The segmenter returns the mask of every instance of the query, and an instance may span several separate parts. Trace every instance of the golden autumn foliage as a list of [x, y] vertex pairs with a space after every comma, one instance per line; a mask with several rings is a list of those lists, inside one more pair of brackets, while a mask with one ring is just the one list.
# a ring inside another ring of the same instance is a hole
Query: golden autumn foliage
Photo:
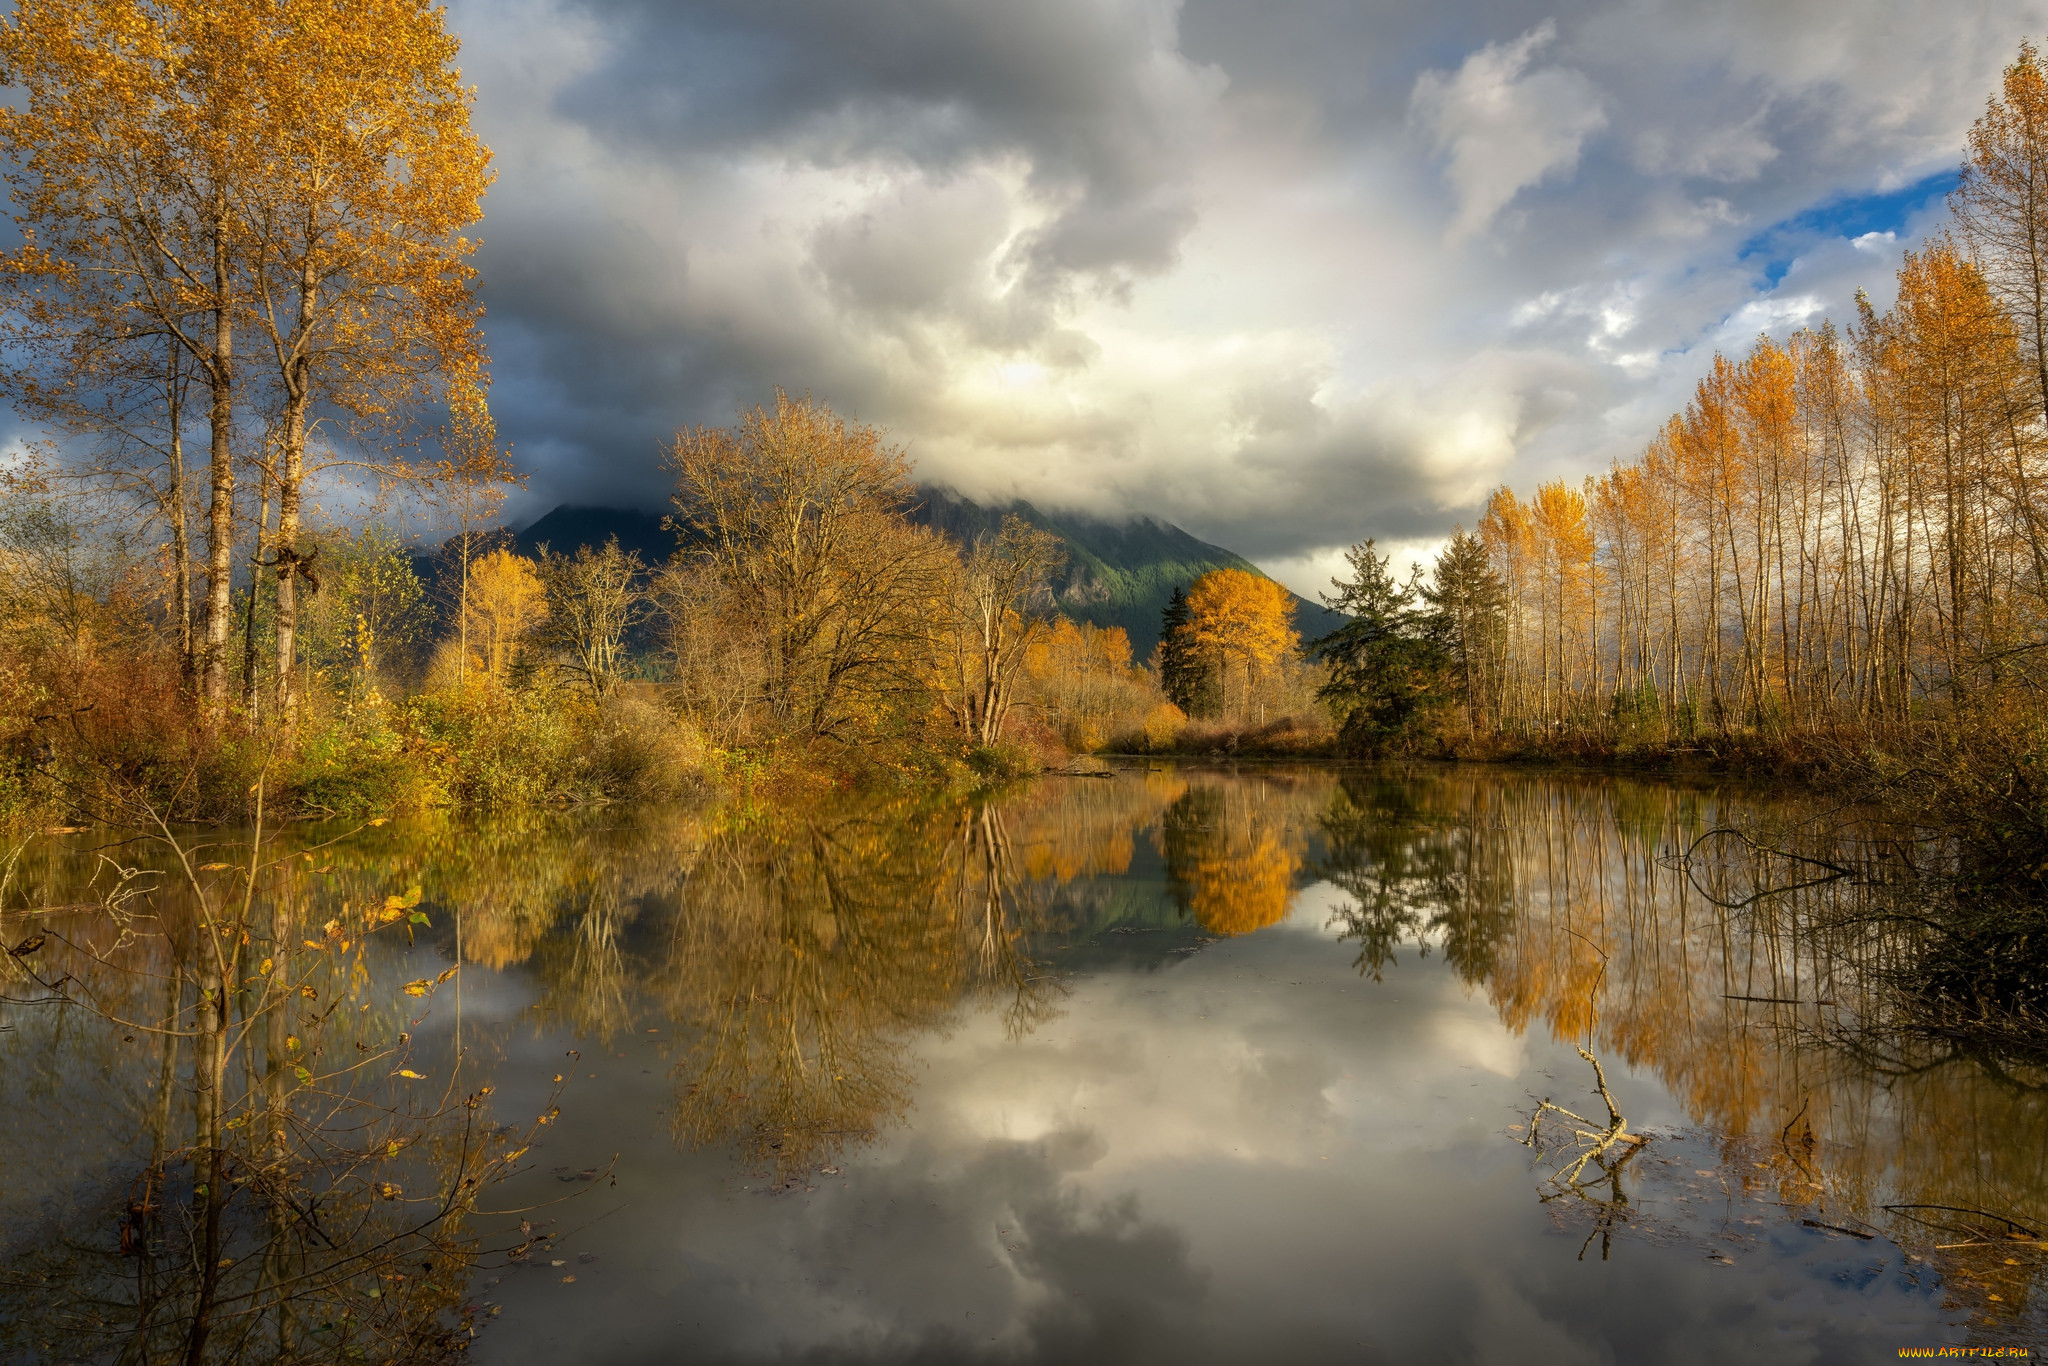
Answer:
[[1001, 743], [1022, 674], [1029, 671], [1033, 653], [1049, 627], [1050, 579], [1066, 557], [1058, 538], [1010, 514], [994, 536], [983, 536], [965, 550], [949, 596], [952, 610], [941, 632], [940, 695], [964, 738], [984, 747]]
[[197, 671], [208, 700], [225, 698], [235, 556], [233, 441], [238, 395], [232, 339], [246, 312], [246, 258], [232, 224], [240, 171], [259, 164], [260, 121], [254, 88], [214, 77], [241, 64], [241, 34], [233, 24], [212, 25], [198, 6], [168, 6], [154, 11], [117, 0], [30, 0], [0, 30], [0, 60], [23, 97], [0, 114], [0, 137], [23, 239], [5, 263], [11, 296], [9, 390], [27, 411], [73, 431], [96, 432], [115, 411], [155, 398], [165, 466], [158, 486], [172, 518], [176, 573], [191, 572], [183, 513], [188, 501], [182, 437], [187, 385], [202, 385], [210, 434], [206, 478], [204, 623], [199, 639], [192, 639], [191, 602], [184, 599], [186, 666]]
[[2024, 727], [2048, 711], [2038, 645], [2048, 631], [2048, 365], [2042, 362], [2048, 288], [2037, 262], [2048, 257], [2048, 73], [2026, 43], [1971, 135], [1953, 226], [1903, 256], [1895, 305], [1881, 313], [1865, 300], [1846, 329], [1831, 323], [1758, 339], [1742, 356], [1714, 355], [1684, 408], [1654, 433], [1639, 456], [1574, 485], [1553, 479], [1525, 498], [1504, 487], [1490, 495], [1476, 532], [1504, 592], [1494, 648], [1463, 686], [1497, 735], [1679, 744], [1740, 734], [1762, 743], [1851, 732], [1888, 744], [1922, 722], [1953, 726], [1961, 744], [1975, 728]]
[[691, 638], [678, 638], [674, 657], [692, 676], [692, 693], [712, 700], [706, 722], [737, 737], [847, 738], [874, 726], [898, 698], [930, 677], [936, 624], [955, 563], [951, 545], [903, 516], [914, 495], [907, 459], [875, 428], [848, 421], [819, 403], [778, 391], [771, 405], [746, 410], [733, 428], [679, 431], [664, 456], [677, 484], [672, 502], [687, 544], [666, 579], [671, 617], [691, 624]]
[[1207, 572], [1187, 590], [1188, 642], [1213, 662], [1223, 678], [1226, 695], [1234, 689], [1240, 708], [1251, 693], [1258, 679], [1297, 647], [1300, 639], [1291, 624], [1292, 600], [1286, 589], [1274, 580], [1240, 570], [1226, 568]]
[[[489, 155], [469, 129], [470, 91], [461, 84], [442, 11], [417, 0], [373, 0], [346, 8], [180, 0], [29, 0], [0, 29], [0, 60], [24, 98], [0, 115], [0, 153], [7, 161], [24, 242], [4, 263], [14, 298], [8, 388], [25, 408], [70, 433], [141, 432], [147, 467], [136, 472], [169, 521], [183, 654], [214, 709], [226, 702], [233, 571], [238, 564], [235, 485], [253, 472], [277, 522], [256, 528], [258, 556], [274, 571], [277, 696], [292, 701], [299, 580], [311, 578], [301, 535], [306, 480], [329, 463], [389, 480], [424, 473], [394, 451], [428, 409], [448, 412], [455, 427], [486, 428], [484, 356], [464, 228], [479, 217]], [[184, 449], [188, 386], [202, 388], [208, 434], [203, 611], [194, 631]], [[245, 443], [240, 427], [267, 421], [271, 439]]]
[[1284, 919], [1292, 903], [1306, 851], [1300, 828], [1287, 819], [1286, 805], [1270, 800], [1276, 793], [1253, 783], [1195, 786], [1164, 815], [1159, 839], [1175, 901], [1209, 933], [1226, 936], [1248, 934]]
[[[369, 465], [385, 479], [413, 477], [411, 465], [388, 454], [365, 460], [357, 451], [404, 437], [428, 405], [443, 406], [465, 423], [484, 409], [485, 359], [466, 228], [478, 219], [490, 177], [488, 152], [470, 129], [471, 94], [454, 63], [460, 43], [445, 27], [443, 10], [422, 0], [366, 0], [341, 7], [253, 5], [230, 16], [254, 29], [254, 51], [245, 68], [262, 96], [265, 161], [237, 221], [252, 258], [251, 313], [280, 413], [276, 454], [263, 471], [277, 490], [278, 518], [274, 533], [277, 674], [280, 704], [291, 703], [301, 510], [306, 481], [323, 463]], [[314, 445], [314, 428], [335, 422], [351, 447]]]
[[1739, 361], [1717, 356], [1684, 412], [1673, 417], [1638, 459], [1574, 488], [1553, 480], [1525, 504], [1504, 487], [1492, 494], [1478, 533], [1507, 590], [1504, 657], [1497, 661], [1502, 729], [1659, 727], [1671, 738], [1747, 727], [1775, 733], [1845, 724], [1870, 726], [1959, 713], [2013, 687], [2032, 689], [2030, 645], [2048, 625], [2048, 508], [2037, 493], [2048, 472], [2048, 450], [2012, 316], [1991, 293], [1984, 271], [1948, 237], [1905, 254], [1896, 306], [1883, 315], [1868, 309], [1846, 337], [1830, 324], [1777, 341], [1763, 336]]
[[1134, 664], [1128, 635], [1119, 627], [1102, 628], [1061, 618], [1033, 642], [1024, 660], [1026, 695], [1068, 747], [1084, 751], [1097, 749], [1117, 737], [1144, 729], [1161, 703], [1152, 679]]
[[468, 639], [483, 672], [496, 682], [506, 682], [524, 644], [548, 614], [545, 590], [531, 560], [506, 550], [497, 550], [474, 561], [470, 567], [466, 603]]

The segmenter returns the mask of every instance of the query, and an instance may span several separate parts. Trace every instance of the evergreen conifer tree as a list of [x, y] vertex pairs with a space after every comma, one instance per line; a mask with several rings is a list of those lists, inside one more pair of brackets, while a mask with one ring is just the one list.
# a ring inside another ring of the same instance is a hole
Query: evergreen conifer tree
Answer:
[[1507, 585], [1493, 567], [1483, 542], [1460, 527], [1433, 563], [1433, 583], [1418, 590], [1428, 609], [1423, 632], [1444, 656], [1448, 684], [1465, 707], [1467, 732], [1476, 731], [1497, 704], [1499, 676], [1506, 643]]
[[1414, 607], [1420, 571], [1404, 585], [1390, 573], [1390, 557], [1379, 555], [1370, 538], [1345, 553], [1353, 575], [1348, 579], [1332, 579], [1336, 595], [1323, 594], [1324, 604], [1351, 617], [1348, 623], [1313, 643], [1310, 650], [1329, 665], [1329, 677], [1318, 693], [1341, 714], [1340, 743], [1349, 751], [1370, 754], [1411, 747], [1431, 734], [1444, 699], [1447, 656], [1426, 628], [1428, 618]]
[[1162, 625], [1158, 656], [1161, 685], [1169, 700], [1190, 716], [1213, 712], [1213, 681], [1210, 670], [1190, 637], [1191, 615], [1185, 593], [1177, 584], [1161, 616]]

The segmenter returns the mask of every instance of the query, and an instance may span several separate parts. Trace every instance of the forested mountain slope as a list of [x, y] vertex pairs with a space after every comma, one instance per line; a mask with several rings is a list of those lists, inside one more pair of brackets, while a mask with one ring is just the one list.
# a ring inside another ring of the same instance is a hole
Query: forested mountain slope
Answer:
[[[1075, 620], [1125, 629], [1132, 641], [1134, 657], [1145, 659], [1158, 641], [1161, 613], [1176, 585], [1184, 588], [1210, 569], [1232, 568], [1263, 576], [1254, 564], [1232, 551], [1200, 540], [1177, 526], [1146, 516], [1118, 522], [1070, 512], [1047, 512], [1021, 500], [1004, 506], [985, 506], [943, 488], [926, 487], [916, 517], [968, 544], [980, 533], [997, 530], [1005, 513], [1013, 513], [1062, 538], [1069, 560], [1055, 587], [1060, 608]], [[1334, 630], [1345, 618], [1297, 596], [1294, 623], [1306, 640]]]
[[[1061, 610], [1079, 622], [1124, 628], [1132, 642], [1134, 658], [1145, 659], [1158, 641], [1161, 612], [1176, 585], [1184, 588], [1205, 572], [1229, 567], [1256, 574], [1262, 572], [1236, 552], [1201, 541], [1175, 525], [1144, 516], [1120, 522], [1070, 512], [1047, 512], [1021, 500], [1004, 506], [986, 506], [942, 488], [926, 487], [912, 518], [970, 544], [977, 535], [998, 529], [1005, 514], [1013, 513], [1061, 538], [1069, 557], [1054, 589]], [[649, 564], [664, 561], [675, 546], [674, 534], [662, 529], [660, 515], [639, 510], [561, 505], [516, 533], [516, 549], [531, 555], [541, 544], [563, 553], [617, 536], [623, 549], [639, 552]], [[1296, 596], [1295, 625], [1307, 640], [1341, 625], [1342, 617]]]

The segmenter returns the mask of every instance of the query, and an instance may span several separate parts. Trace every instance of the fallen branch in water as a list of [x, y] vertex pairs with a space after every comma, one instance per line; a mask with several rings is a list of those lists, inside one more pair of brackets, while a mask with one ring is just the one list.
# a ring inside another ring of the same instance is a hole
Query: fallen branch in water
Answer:
[[1821, 1006], [1835, 1006], [1836, 1002], [1829, 1000], [1817, 1000], [1810, 1002], [1797, 998], [1769, 997], [1761, 996], [1729, 994], [1723, 993], [1723, 999], [1728, 1000], [1762, 1003], [1781, 1004], [1813, 1004]]
[[1863, 1240], [1873, 1240], [1876, 1234], [1835, 1224], [1827, 1223], [1810, 1218], [1802, 1218], [1802, 1226], [1842, 1233]]
[[[1980, 1209], [1941, 1204], [1917, 1203], [1887, 1204], [1881, 1208], [1889, 1212], [1905, 1213], [1915, 1210], [1936, 1210], [1951, 1213], [1976, 1215], [1991, 1219], [2005, 1225], [2008, 1231], [2008, 1237], [2015, 1235], [2039, 1239], [2041, 1235], [2027, 1226], [2002, 1215]], [[1936, 1221], [1920, 1219], [1925, 1223], [1940, 1227]], [[1919, 1218], [1909, 1213], [1908, 1218]]]
[[1545, 1112], [1552, 1112], [1583, 1127], [1572, 1129], [1575, 1145], [1584, 1145], [1573, 1160], [1553, 1174], [1551, 1181], [1567, 1187], [1575, 1187], [1586, 1166], [1601, 1159], [1614, 1148], [1626, 1144], [1633, 1150], [1648, 1142], [1646, 1137], [1630, 1133], [1606, 1081], [1601, 1063], [1593, 1053], [1582, 1046], [1575, 1049], [1593, 1068], [1597, 1092], [1607, 1108], [1608, 1121], [1605, 1127], [1545, 1098], [1532, 1115], [1524, 1145], [1535, 1149], [1540, 1147], [1538, 1128]]

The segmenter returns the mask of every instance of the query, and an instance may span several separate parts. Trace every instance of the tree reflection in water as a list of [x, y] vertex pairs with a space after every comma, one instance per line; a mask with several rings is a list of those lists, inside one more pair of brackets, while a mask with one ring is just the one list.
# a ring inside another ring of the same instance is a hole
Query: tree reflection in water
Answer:
[[[1821, 1226], [1888, 1235], [1936, 1260], [1954, 1297], [1988, 1324], [2031, 1322], [2042, 1237], [2048, 1214], [2048, 1119], [2037, 1069], [1897, 1028], [1897, 966], [1912, 949], [1882, 832], [1814, 803], [1655, 783], [1462, 769], [1231, 772], [1184, 768], [1036, 785], [993, 801], [823, 803], [807, 811], [541, 813], [478, 824], [428, 819], [377, 829], [267, 868], [248, 957], [304, 955], [327, 1035], [244, 1004], [251, 964], [225, 974], [246, 1031], [217, 1140], [241, 1215], [213, 1268], [247, 1326], [205, 1350], [224, 1360], [231, 1341], [304, 1343], [325, 1322], [373, 1336], [449, 1324], [465, 1244], [455, 1218], [435, 1226], [440, 1243], [371, 1301], [359, 1280], [303, 1278], [326, 1249], [282, 1197], [318, 1199], [321, 1234], [396, 1248], [413, 1198], [460, 1187], [489, 1156], [463, 1098], [407, 1110], [390, 1080], [331, 1099], [295, 1077], [291, 1038], [328, 1056], [409, 1029], [382, 948], [335, 949], [322, 927], [416, 885], [443, 954], [529, 975], [537, 990], [529, 1024], [605, 1040], [658, 1025], [672, 1043], [669, 1123], [678, 1144], [730, 1147], [747, 1166], [792, 1183], [902, 1121], [913, 1101], [913, 1049], [968, 1008], [994, 1010], [1020, 1036], [1057, 1012], [1065, 987], [1048, 963], [1129, 930], [1245, 936], [1284, 921], [1311, 883], [1334, 893], [1328, 931], [1355, 946], [1361, 976], [1392, 981], [1411, 953], [1435, 956], [1514, 1031], [1587, 1046], [1629, 1101], [1623, 1067], [1659, 1077], [1695, 1128], [1610, 1154], [1580, 1203], [1602, 1243], [1688, 1201], [1706, 1152], [1726, 1200], [1785, 1205]], [[125, 1136], [87, 1163], [0, 1166], [0, 1202], [18, 1212], [48, 1189], [113, 1192], [52, 1215], [66, 1235], [9, 1233], [7, 1331], [38, 1354], [30, 1323], [101, 1334], [99, 1356], [121, 1355], [108, 1324], [189, 1324], [201, 1262], [165, 1251], [192, 1223], [206, 1143], [195, 1143], [191, 1040], [84, 1028], [75, 1014], [10, 1010], [8, 1102], [51, 1112], [54, 1096], [91, 1095], [75, 1124]], [[53, 979], [74, 939], [126, 972], [121, 1010], [192, 1030], [207, 978], [173, 891], [149, 924], [90, 906], [29, 965]], [[295, 1142], [359, 1113], [378, 1117], [329, 1155], [402, 1131], [401, 1176], [349, 1158], [340, 1177], [267, 1178], [272, 1114], [291, 1111]], [[77, 901], [78, 868], [25, 858], [9, 906]], [[151, 1251], [124, 1257], [119, 1230], [135, 1172], [156, 1174], [133, 1188]], [[466, 1025], [466, 1066], [488, 1066], [511, 1032]], [[290, 1285], [303, 1303], [350, 1306], [257, 1312]], [[1853, 873], [1814, 880], [1796, 861], [1817, 856]], [[117, 1085], [78, 1088], [74, 1078], [103, 1070]], [[405, 1203], [378, 1197], [378, 1180], [404, 1188]]]
[[[1032, 877], [1009, 829], [1014, 813], [993, 804], [848, 805], [842, 810], [746, 813], [744, 818], [647, 813], [609, 828], [554, 833], [552, 866], [540, 868], [531, 843], [522, 846], [519, 896], [506, 895], [483, 861], [436, 886], [436, 896], [461, 905], [472, 956], [502, 966], [524, 961], [544, 984], [536, 1018], [605, 1039], [645, 1017], [665, 1018], [678, 1047], [671, 1129], [685, 1147], [734, 1145], [744, 1161], [791, 1179], [895, 1124], [910, 1105], [909, 1042], [966, 1002], [997, 1002], [1014, 1032], [1027, 1031], [1055, 1009], [1061, 984], [1027, 950], [1027, 940], [1050, 929], [1057, 915], [1043, 879]], [[1115, 824], [1127, 844], [1132, 822]]]
[[[1818, 802], [1605, 779], [1428, 770], [1348, 775], [1332, 784], [1317, 824], [1324, 848], [1316, 871], [1347, 894], [1334, 927], [1360, 944], [1359, 971], [1379, 980], [1403, 943], [1436, 952], [1518, 1032], [1534, 1029], [1658, 1076], [1717, 1152], [1730, 1195], [1809, 1211], [1816, 1227], [1882, 1233], [1937, 1260], [1957, 1302], [2007, 1324], [2031, 1314], [2042, 1269], [2041, 1240], [2006, 1235], [2048, 1226], [2048, 1078], [2034, 1061], [1952, 1044], [1908, 1028], [1897, 984], [1921, 942], [1920, 885], [1896, 881], [1895, 832]], [[1618, 1180], [1598, 1216], [1604, 1233], [1626, 1203]], [[1637, 1163], [1639, 1182], [1687, 1174]], [[1929, 1232], [1935, 1206], [1947, 1209], [1947, 1232]]]
[[[529, 965], [543, 984], [539, 1018], [605, 1037], [650, 1011], [675, 1032], [673, 1132], [686, 1145], [731, 1144], [746, 1161], [791, 1180], [901, 1120], [912, 1098], [908, 1053], [916, 1037], [974, 1000], [999, 1000], [1012, 1030], [1027, 1030], [1057, 1006], [1059, 987], [1040, 946], [1189, 921], [1212, 936], [1248, 934], [1285, 919], [1303, 887], [1320, 880], [1340, 894], [1330, 929], [1357, 945], [1357, 970], [1376, 981], [1398, 971], [1402, 953], [1436, 954], [1516, 1032], [1535, 1031], [1660, 1078], [1718, 1152], [1729, 1189], [1745, 1199], [1782, 1201], [1837, 1226], [1866, 1222], [1916, 1246], [1928, 1204], [1991, 1211], [2035, 1230], [2048, 1206], [2048, 1156], [2039, 1079], [2023, 1068], [1990, 1067], [1897, 1038], [1889, 1053], [1868, 1046], [1888, 1000], [1881, 968], [1902, 951], [1899, 936], [1869, 916], [1885, 837], [1813, 802], [1657, 783], [1465, 769], [1223, 771], [1129, 771], [1110, 781], [1048, 782], [982, 805], [879, 803], [733, 819], [703, 814], [530, 818], [523, 827], [467, 831], [430, 825], [364, 844], [362, 867], [421, 880], [431, 904], [459, 911], [469, 961]], [[2034, 1252], [2005, 1247], [1981, 1268], [1950, 1261], [1955, 1284], [2006, 1284]], [[1849, 861], [1859, 876], [1759, 896], [1807, 880], [1785, 854]], [[1164, 884], [1132, 875], [1145, 842], [1158, 849]], [[1654, 1154], [1629, 1166], [1637, 1183], [1669, 1181]], [[2006, 1311], [2027, 1292], [2009, 1284], [1998, 1302]], [[1739, 827], [1756, 842], [1700, 836]]]
[[1306, 852], [1304, 824], [1297, 809], [1301, 784], [1283, 778], [1194, 783], [1163, 815], [1159, 838], [1174, 902], [1209, 933], [1222, 937], [1247, 934], [1284, 920], [1293, 901]]
[[[0, 993], [10, 1045], [2, 1072], [16, 1142], [0, 1182], [0, 1203], [11, 1215], [0, 1257], [0, 1344], [8, 1360], [151, 1362], [442, 1360], [467, 1345], [460, 1300], [479, 1246], [466, 1227], [485, 1192], [511, 1170], [521, 1148], [483, 1115], [488, 1085], [464, 1090], [457, 1070], [415, 1060], [409, 1038], [455, 970], [405, 983], [394, 973], [413, 929], [429, 923], [415, 893], [365, 897], [327, 911], [317, 849], [286, 850], [261, 838], [200, 846], [160, 824], [125, 838], [109, 831], [82, 859], [44, 843], [13, 851], [1, 930], [10, 946]], [[106, 1085], [76, 1084], [96, 1072]]]

